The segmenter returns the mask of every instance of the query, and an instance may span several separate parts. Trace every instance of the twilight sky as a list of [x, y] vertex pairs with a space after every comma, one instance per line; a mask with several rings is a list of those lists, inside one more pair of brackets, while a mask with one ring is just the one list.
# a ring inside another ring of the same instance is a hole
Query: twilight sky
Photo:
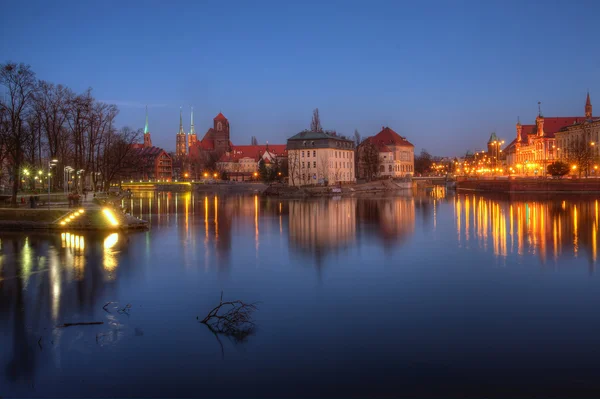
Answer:
[[189, 107], [194, 105], [196, 130], [201, 137], [212, 124], [212, 119], [221, 110], [230, 121], [233, 144], [248, 144], [254, 134], [260, 142], [285, 143], [286, 138], [309, 126], [312, 110], [318, 106], [324, 128], [351, 135], [356, 127], [363, 136], [376, 134], [384, 124], [410, 139], [418, 152], [422, 147], [437, 155], [461, 155], [468, 149], [483, 148], [492, 130], [508, 143], [515, 135], [517, 115], [523, 123], [533, 123], [540, 100], [544, 116], [582, 116], [586, 92], [589, 88], [596, 115], [600, 115], [600, 25], [600, 1], [369, 1], [290, 0], [254, 1], [78, 1], [5, 1], [0, 8], [0, 62], [12, 61], [30, 64], [39, 78], [66, 85], [79, 92], [91, 86], [97, 99], [119, 105], [118, 123], [140, 129], [144, 123], [144, 106], [148, 103], [150, 127], [154, 144], [173, 151], [179, 124], [179, 107], [184, 106], [184, 128], [189, 131]]

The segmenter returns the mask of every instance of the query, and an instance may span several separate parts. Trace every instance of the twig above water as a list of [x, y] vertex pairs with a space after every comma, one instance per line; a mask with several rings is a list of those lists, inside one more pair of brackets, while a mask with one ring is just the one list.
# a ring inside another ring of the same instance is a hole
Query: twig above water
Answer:
[[[257, 308], [256, 303], [246, 303], [240, 300], [232, 301], [223, 301], [223, 292], [221, 292], [220, 304], [211, 310], [204, 319], [199, 321], [206, 325], [210, 330], [218, 338], [217, 334], [223, 335], [229, 338], [233, 338], [237, 342], [241, 342], [254, 332], [254, 323], [252, 319], [252, 314]], [[219, 343], [222, 345], [219, 339]]]
[[103, 322], [99, 321], [101, 322], [87, 322], [69, 323], [64, 323], [63, 325], [57, 326], [57, 327], [61, 328], [74, 326], [91, 325], [101, 325], [105, 323]]

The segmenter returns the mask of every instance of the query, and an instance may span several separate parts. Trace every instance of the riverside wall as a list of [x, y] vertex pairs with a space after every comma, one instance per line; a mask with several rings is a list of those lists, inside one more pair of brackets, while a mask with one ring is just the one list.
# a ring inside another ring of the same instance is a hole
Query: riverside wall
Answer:
[[600, 194], [600, 179], [593, 178], [587, 179], [575, 179], [565, 178], [561, 179], [539, 178], [487, 178], [483, 179], [469, 178], [458, 178], [456, 184], [456, 189], [463, 191], [471, 191], [507, 193], [596, 193]]

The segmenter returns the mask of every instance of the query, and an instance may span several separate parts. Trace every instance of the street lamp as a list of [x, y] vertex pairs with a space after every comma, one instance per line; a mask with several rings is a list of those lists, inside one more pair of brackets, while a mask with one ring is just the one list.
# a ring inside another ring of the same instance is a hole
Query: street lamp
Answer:
[[48, 198], [47, 202], [48, 206], [48, 209], [50, 209], [50, 188], [51, 180], [50, 182], [51, 172], [51, 168], [57, 164], [58, 162], [58, 160], [57, 159], [53, 159], [49, 162], [48, 167]]

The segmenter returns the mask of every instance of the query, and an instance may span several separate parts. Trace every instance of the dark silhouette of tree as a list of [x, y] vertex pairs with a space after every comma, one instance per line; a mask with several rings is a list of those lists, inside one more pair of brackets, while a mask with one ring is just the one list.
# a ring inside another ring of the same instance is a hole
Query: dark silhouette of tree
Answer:
[[17, 194], [20, 182], [21, 165], [24, 160], [25, 145], [31, 134], [26, 123], [28, 116], [32, 113], [35, 96], [36, 84], [35, 74], [28, 65], [8, 62], [0, 65], [0, 86], [4, 86], [8, 92], [8, 98], [0, 103], [0, 112], [2, 112], [2, 124], [0, 132], [1, 140], [9, 157], [12, 168], [11, 174], [12, 182], [11, 204], [17, 207]]
[[355, 145], [358, 146], [360, 145], [361, 141], [361, 136], [358, 130], [356, 128], [354, 132], [354, 137]]
[[415, 172], [420, 173], [420, 174], [427, 173], [430, 169], [433, 162], [432, 160], [432, 156], [428, 153], [426, 149], [422, 149], [420, 154], [416, 157], [414, 162], [415, 164]]
[[368, 180], [371, 180], [377, 176], [379, 172], [380, 160], [379, 155], [379, 151], [376, 146], [372, 141], [367, 139], [359, 146], [358, 153], [358, 165], [361, 172], [362, 176]]
[[311, 128], [310, 130], [314, 132], [323, 132], [320, 119], [318, 107], [313, 111], [313, 115], [311, 124]]
[[264, 159], [262, 159], [259, 161], [259, 165], [258, 170], [259, 176], [262, 181], [267, 181], [269, 176], [268, 171], [265, 164]]
[[586, 138], [586, 134], [583, 135], [585, 136], [577, 138], [573, 141], [570, 144], [567, 148], [567, 158], [569, 163], [576, 166], [579, 177], [584, 173], [587, 177], [590, 168], [596, 159], [594, 151], [594, 147]]
[[559, 161], [557, 161], [547, 166], [547, 173], [553, 176], [563, 176], [569, 173], [569, 165], [566, 163]]

